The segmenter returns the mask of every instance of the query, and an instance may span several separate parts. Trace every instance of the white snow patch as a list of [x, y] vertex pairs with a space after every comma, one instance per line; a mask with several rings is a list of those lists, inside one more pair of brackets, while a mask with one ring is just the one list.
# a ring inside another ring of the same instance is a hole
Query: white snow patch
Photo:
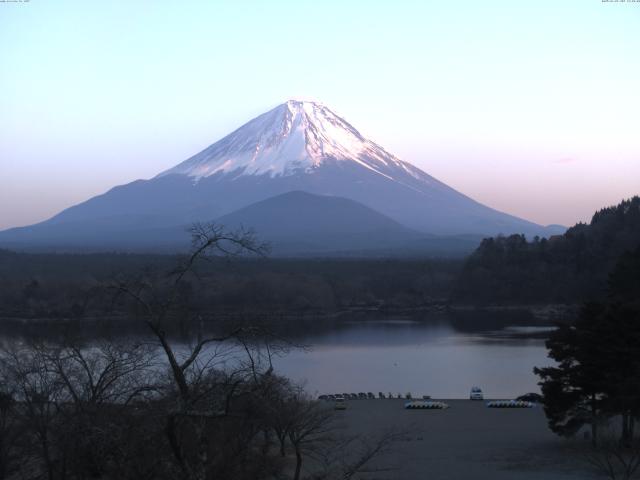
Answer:
[[398, 159], [373, 142], [364, 138], [356, 129], [321, 103], [308, 101], [291, 100], [257, 117], [214, 144], [180, 164], [158, 175], [181, 174], [193, 177], [195, 181], [219, 173], [235, 172], [236, 176], [251, 175], [288, 176], [300, 171], [311, 173], [326, 160], [350, 161], [391, 180], [399, 181], [394, 173], [404, 176], [405, 172], [423, 182], [429, 177], [420, 170]]

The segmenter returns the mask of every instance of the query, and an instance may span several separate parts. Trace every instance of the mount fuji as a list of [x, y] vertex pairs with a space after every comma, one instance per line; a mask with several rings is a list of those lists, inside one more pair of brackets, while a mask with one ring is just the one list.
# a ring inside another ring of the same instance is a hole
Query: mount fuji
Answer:
[[[184, 226], [193, 222], [233, 218], [233, 213], [259, 202], [291, 192], [305, 192], [322, 198], [309, 203], [314, 206], [304, 212], [312, 218], [322, 210], [324, 226], [335, 237], [341, 234], [340, 228], [346, 224], [363, 225], [362, 235], [369, 234], [362, 221], [345, 217], [366, 210], [371, 215], [379, 215], [378, 223], [396, 227], [397, 238], [470, 235], [474, 236], [519, 233], [545, 236], [563, 231], [562, 227], [545, 227], [490, 208], [475, 201], [434, 178], [415, 166], [396, 157], [361, 134], [345, 120], [321, 103], [291, 100], [255, 118], [194, 156], [148, 180], [139, 180], [117, 187], [70, 208], [39, 224], [0, 232], [0, 246], [83, 247], [90, 249], [169, 246], [184, 236]], [[270, 226], [295, 234], [287, 225], [296, 221], [285, 207], [280, 210], [269, 207]], [[359, 204], [361, 208], [335, 208], [341, 202], [328, 202], [333, 196]], [[272, 205], [285, 205], [282, 199]], [[335, 215], [336, 222], [326, 221]]]

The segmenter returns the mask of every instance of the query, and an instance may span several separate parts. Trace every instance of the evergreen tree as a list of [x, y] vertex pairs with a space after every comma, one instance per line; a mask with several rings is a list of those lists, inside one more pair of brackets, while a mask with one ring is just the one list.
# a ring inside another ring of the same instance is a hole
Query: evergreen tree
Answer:
[[[469, 257], [457, 282], [453, 297], [456, 301], [479, 303], [575, 303], [587, 298], [601, 298], [607, 289], [607, 277], [621, 254], [640, 247], [640, 197], [636, 196], [617, 205], [597, 211], [589, 224], [580, 223], [568, 229], [564, 235], [556, 235], [547, 239], [527, 241], [523, 235], [500, 236], [483, 240], [474, 253]], [[640, 282], [636, 274], [635, 282]], [[630, 285], [627, 279], [624, 284]]]
[[586, 424], [591, 425], [593, 441], [597, 441], [597, 424], [609, 417], [620, 416], [622, 420], [622, 443], [629, 444], [633, 438], [635, 418], [640, 417], [640, 271], [640, 247], [632, 253], [623, 254], [610, 276], [608, 301], [604, 303], [591, 302], [585, 305], [574, 322], [560, 326], [547, 341], [549, 356], [557, 362], [557, 366], [533, 369], [540, 377], [546, 412], [551, 430], [562, 435], [572, 435]]
[[557, 362], [558, 367], [535, 368], [534, 372], [542, 378], [540, 383], [544, 399], [544, 406], [550, 429], [559, 435], [570, 436], [574, 434], [585, 425], [590, 425], [593, 442], [597, 440], [597, 426], [603, 418], [607, 401], [606, 394], [606, 368], [601, 362], [602, 358], [598, 351], [603, 326], [601, 320], [604, 307], [597, 303], [590, 303], [583, 307], [576, 322], [560, 326], [551, 336], [546, 343], [550, 357]]

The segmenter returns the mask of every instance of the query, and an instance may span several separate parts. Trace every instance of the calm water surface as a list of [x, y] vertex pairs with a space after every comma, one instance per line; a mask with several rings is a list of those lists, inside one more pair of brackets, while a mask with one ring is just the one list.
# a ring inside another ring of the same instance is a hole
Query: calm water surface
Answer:
[[[274, 358], [276, 371], [304, 384], [310, 394], [352, 392], [363, 392], [403, 394], [410, 392], [415, 396], [430, 395], [435, 398], [466, 398], [472, 386], [477, 385], [483, 389], [486, 398], [512, 398], [523, 393], [540, 391], [532, 367], [550, 365], [543, 339], [524, 336], [550, 327], [531, 327], [527, 316], [523, 319], [509, 313], [498, 320], [494, 314], [478, 317], [470, 315], [462, 319], [446, 315], [426, 317], [418, 320], [377, 318], [361, 316], [329, 325], [321, 322], [317, 326], [314, 322], [297, 327], [298, 333], [286, 332], [297, 343], [308, 345], [307, 349], [290, 351], [286, 356]], [[4, 337], [0, 332], [0, 339], [10, 343], [15, 342], [17, 337]], [[130, 336], [125, 329], [121, 334]], [[137, 332], [144, 337], [148, 334]]]
[[293, 379], [306, 382], [306, 389], [313, 394], [347, 392], [402, 393], [411, 392], [414, 396], [429, 395], [435, 398], [467, 398], [471, 386], [478, 385], [483, 389], [486, 398], [510, 398], [528, 392], [538, 392], [537, 379], [532, 371], [533, 367], [550, 365], [542, 339], [517, 337], [522, 333], [533, 333], [546, 327], [505, 327], [495, 330], [462, 332], [446, 322], [424, 322], [400, 320], [346, 322], [331, 332], [302, 335], [296, 339], [311, 347], [306, 351], [294, 351], [274, 362], [277, 370]]

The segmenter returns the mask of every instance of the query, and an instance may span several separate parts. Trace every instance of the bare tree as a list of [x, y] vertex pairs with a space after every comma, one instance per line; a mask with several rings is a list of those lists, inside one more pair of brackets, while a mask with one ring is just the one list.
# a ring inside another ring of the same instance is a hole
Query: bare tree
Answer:
[[[213, 467], [229, 463], [211, 446], [220, 444], [212, 440], [213, 430], [230, 417], [247, 417], [246, 413], [238, 410], [250, 408], [252, 398], [266, 383], [262, 380], [271, 373], [271, 368], [262, 369], [262, 351], [253, 340], [259, 335], [256, 329], [248, 326], [236, 326], [220, 334], [206, 335], [200, 330], [196, 341], [192, 345], [179, 347], [170, 339], [168, 331], [176, 324], [191, 320], [202, 322], [207, 312], [199, 312], [190, 305], [185, 293], [190, 279], [198, 279], [197, 264], [217, 256], [233, 257], [244, 254], [263, 255], [268, 247], [257, 242], [252, 232], [243, 230], [228, 232], [222, 226], [214, 224], [196, 224], [191, 228], [192, 242], [191, 253], [163, 278], [142, 276], [132, 281], [120, 281], [111, 286], [120, 296], [131, 300], [135, 312], [147, 326], [157, 341], [168, 365], [173, 390], [166, 393], [170, 396], [175, 395], [176, 403], [167, 413], [166, 434], [175, 458], [186, 479], [204, 479]], [[238, 444], [237, 450], [226, 455], [240, 455], [239, 450], [247, 450], [246, 443], [255, 437], [255, 422], [235, 422], [242, 427], [244, 445]], [[225, 449], [234, 448], [234, 441], [222, 441]], [[233, 398], [236, 405], [230, 405]]]
[[158, 387], [154, 385], [152, 367], [155, 354], [149, 346], [138, 343], [129, 344], [100, 341], [92, 345], [85, 345], [80, 342], [67, 340], [63, 345], [38, 346], [38, 351], [50, 372], [61, 381], [68, 398], [75, 406], [77, 411], [93, 408], [106, 404], [116, 404], [125, 405], [142, 395], [155, 391]]
[[10, 383], [21, 406], [19, 411], [21, 423], [32, 439], [30, 443], [35, 455], [42, 461], [42, 468], [46, 473], [47, 479], [52, 480], [57, 477], [57, 448], [54, 437], [58, 421], [57, 414], [61, 404], [65, 401], [62, 385], [48, 369], [39, 352], [23, 348], [17, 348], [4, 352], [2, 359], [5, 376]]
[[197, 262], [217, 255], [236, 256], [245, 253], [261, 255], [266, 251], [266, 246], [257, 242], [251, 231], [240, 230], [236, 232], [227, 232], [222, 226], [215, 224], [195, 224], [190, 230], [192, 237], [192, 252], [174, 269], [164, 278], [164, 285], [159, 286], [150, 279], [142, 277], [131, 281], [116, 282], [111, 288], [132, 300], [144, 322], [158, 341], [163, 351], [179, 394], [183, 410], [189, 408], [190, 388], [187, 377], [188, 371], [194, 364], [205, 347], [215, 343], [220, 344], [235, 338], [240, 332], [240, 328], [236, 328], [225, 334], [213, 336], [199, 336], [197, 341], [183, 358], [179, 358], [168, 337], [167, 331], [168, 323], [176, 321], [176, 317], [185, 315], [185, 310], [180, 303], [181, 287], [189, 276], [197, 276], [196, 268]]
[[[311, 480], [348, 480], [359, 474], [386, 471], [390, 468], [377, 467], [373, 466], [374, 461], [387, 453], [395, 442], [407, 433], [397, 430], [388, 430], [379, 435], [373, 435], [365, 438], [361, 435], [345, 435], [345, 429], [331, 404], [312, 400], [299, 388], [294, 388], [281, 404], [282, 411], [275, 416], [280, 420], [274, 420], [282, 431], [286, 431], [289, 443], [295, 453], [295, 463], [292, 475], [293, 480], [304, 478]], [[303, 466], [305, 459], [308, 466], [303, 478]]]
[[[17, 421], [17, 407], [13, 392], [6, 390], [0, 390], [0, 480], [8, 479], [18, 468], [18, 459], [17, 444], [22, 434], [20, 426]], [[0, 383], [6, 388], [7, 384], [5, 379], [0, 378]]]
[[289, 436], [290, 429], [294, 428], [294, 424], [296, 417], [296, 409], [290, 407], [297, 401], [295, 396], [301, 392], [298, 389], [294, 388], [288, 379], [277, 377], [280, 378], [279, 383], [275, 386], [273, 394], [265, 405], [268, 425], [275, 435], [278, 441], [278, 450], [281, 457], [286, 457], [286, 447]]
[[151, 357], [148, 349], [135, 345], [105, 343], [90, 346], [68, 341], [63, 345], [40, 342], [16, 346], [3, 352], [0, 363], [4, 384], [10, 387], [17, 406], [10, 411], [12, 421], [18, 423], [25, 434], [23, 455], [40, 459], [40, 465], [35, 468], [44, 472], [49, 479], [60, 479], [82, 475], [99, 476], [106, 470], [107, 463], [116, 455], [118, 436], [115, 432], [127, 406], [132, 401], [146, 394], [154, 387], [149, 382], [153, 375], [149, 368]]
[[316, 456], [320, 461], [322, 467], [319, 472], [310, 478], [314, 480], [349, 480], [360, 474], [389, 471], [394, 468], [387, 466], [374, 466], [373, 463], [389, 453], [395, 443], [406, 435], [406, 431], [391, 429], [367, 438], [361, 435], [342, 436], [331, 442], [325, 451], [319, 452]]
[[[44, 342], [15, 346], [0, 356], [0, 368], [7, 396], [0, 392], [0, 480], [16, 449], [5, 449], [5, 439], [15, 423], [24, 432], [23, 451], [18, 452], [25, 468], [19, 473], [23, 479], [76, 480], [93, 478], [209, 480], [216, 477], [246, 480], [281, 478], [288, 449], [295, 454], [292, 476], [297, 480], [303, 477], [303, 463], [309, 479], [350, 478], [365, 471], [390, 446], [393, 436], [370, 439], [342, 436], [331, 406], [311, 400], [301, 387], [274, 373], [273, 357], [286, 353], [293, 345], [264, 327], [244, 323], [220, 327], [214, 335], [201, 327], [192, 343], [185, 343], [172, 336], [176, 325], [197, 323], [201, 326], [210, 319], [206, 307], [193, 298], [199, 263], [221, 255], [262, 254], [265, 250], [248, 231], [229, 233], [217, 225], [197, 225], [192, 228], [193, 250], [177, 267], [164, 275], [145, 270], [135, 277], [110, 283], [114, 308], [127, 311], [152, 333], [152, 344], [124, 342], [119, 344], [102, 341], [83, 342], [69, 336], [60, 343]], [[280, 455], [271, 453], [274, 435], [278, 440]]]
[[296, 460], [293, 480], [299, 480], [301, 475], [303, 456], [307, 454], [312, 455], [316, 452], [321, 451], [333, 442], [337, 427], [334, 421], [334, 411], [326, 406], [302, 396], [299, 398], [295, 398], [288, 402], [287, 407], [290, 412], [290, 420], [287, 428], [289, 440], [294, 450]]
[[629, 480], [635, 477], [636, 473], [640, 472], [640, 439], [636, 438], [628, 438], [623, 441], [617, 438], [617, 434], [610, 429], [601, 431], [597, 442], [584, 456], [587, 463], [598, 473], [612, 480]]

